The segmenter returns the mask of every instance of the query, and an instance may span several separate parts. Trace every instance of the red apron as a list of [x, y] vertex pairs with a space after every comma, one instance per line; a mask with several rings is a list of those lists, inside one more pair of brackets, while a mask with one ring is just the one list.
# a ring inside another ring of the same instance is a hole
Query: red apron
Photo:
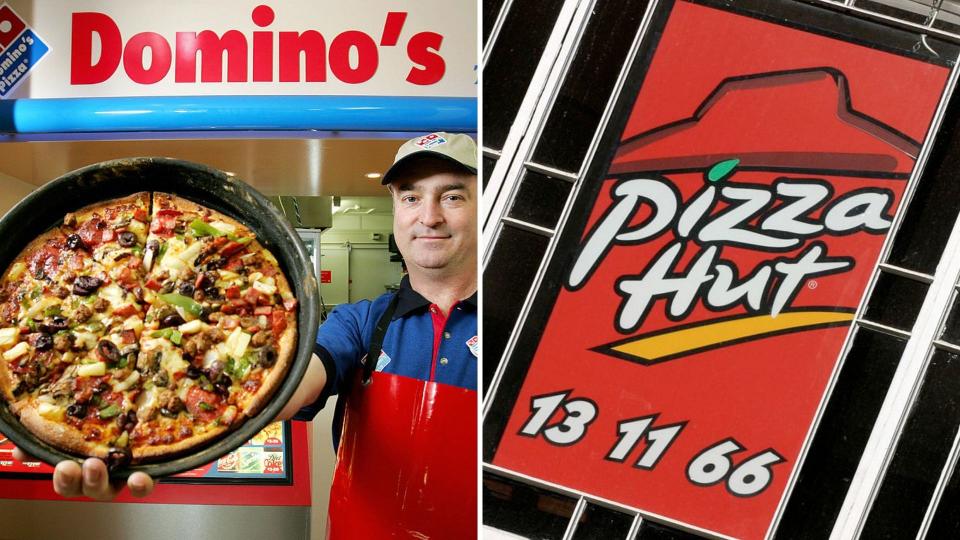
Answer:
[[[327, 537], [332, 540], [372, 538], [463, 539], [476, 538], [477, 531], [477, 392], [458, 387], [373, 371], [374, 362], [365, 362], [364, 370], [356, 375], [348, 395], [330, 499]], [[379, 358], [382, 340], [395, 308], [392, 302], [378, 324], [366, 358]]]

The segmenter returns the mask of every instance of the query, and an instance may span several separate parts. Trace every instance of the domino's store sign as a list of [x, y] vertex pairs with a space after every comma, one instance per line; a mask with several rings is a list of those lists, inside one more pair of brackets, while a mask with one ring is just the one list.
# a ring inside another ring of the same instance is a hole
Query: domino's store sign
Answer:
[[0, 97], [5, 97], [22, 82], [37, 63], [41, 59], [47, 54], [49, 48], [46, 44], [26, 23], [23, 18], [16, 14], [5, 2], [0, 7]]
[[[5, 7], [0, 31], [11, 55], [0, 53], [5, 87], [0, 94], [8, 99], [223, 95], [315, 95], [476, 98], [476, 0], [455, 0], [437, 3], [355, 0], [349, 3], [311, 0], [209, 0], [202, 2], [169, 2], [165, 0], [2, 0], [24, 15], [44, 39], [43, 43], [11, 9]], [[7, 95], [13, 85], [49, 49], [41, 68], [30, 73], [30, 83]]]

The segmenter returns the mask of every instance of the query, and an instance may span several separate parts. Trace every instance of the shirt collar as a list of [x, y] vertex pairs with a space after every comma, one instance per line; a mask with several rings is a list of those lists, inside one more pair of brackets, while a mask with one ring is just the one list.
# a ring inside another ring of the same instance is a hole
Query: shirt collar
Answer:
[[[397, 307], [393, 317], [393, 320], [403, 317], [417, 310], [428, 308], [432, 303], [412, 288], [409, 282], [409, 277], [405, 274], [401, 281], [399, 289], [397, 294], [399, 295]], [[460, 301], [461, 304], [465, 304], [471, 306], [475, 311], [477, 307], [477, 294], [476, 292], [469, 297]]]

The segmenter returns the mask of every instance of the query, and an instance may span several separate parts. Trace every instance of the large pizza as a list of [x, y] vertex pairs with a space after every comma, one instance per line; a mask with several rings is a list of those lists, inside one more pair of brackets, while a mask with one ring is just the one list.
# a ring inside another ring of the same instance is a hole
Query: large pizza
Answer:
[[105, 458], [113, 466], [156, 460], [186, 451], [227, 432], [258, 412], [280, 385], [295, 355], [297, 302], [274, 256], [259, 243], [253, 231], [230, 217], [175, 195], [145, 192], [87, 207], [65, 216], [62, 224], [34, 239], [5, 271], [0, 282], [0, 393], [25, 427], [44, 441], [74, 454]]

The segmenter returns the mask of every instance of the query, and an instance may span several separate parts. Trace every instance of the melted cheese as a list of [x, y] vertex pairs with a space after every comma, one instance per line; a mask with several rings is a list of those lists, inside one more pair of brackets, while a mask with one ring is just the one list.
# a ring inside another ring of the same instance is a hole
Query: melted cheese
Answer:
[[133, 370], [130, 375], [120, 382], [115, 382], [112, 384], [114, 391], [118, 392], [122, 392], [127, 390], [135, 384], [140, 378], [140, 374], [137, 370]]
[[186, 371], [189, 365], [183, 358], [179, 350], [173, 349], [164, 349], [161, 361], [161, 366], [171, 375], [182, 371]]
[[37, 411], [39, 415], [51, 420], [61, 421], [65, 413], [65, 409], [64, 407], [44, 402], [39, 402], [38, 404]]

